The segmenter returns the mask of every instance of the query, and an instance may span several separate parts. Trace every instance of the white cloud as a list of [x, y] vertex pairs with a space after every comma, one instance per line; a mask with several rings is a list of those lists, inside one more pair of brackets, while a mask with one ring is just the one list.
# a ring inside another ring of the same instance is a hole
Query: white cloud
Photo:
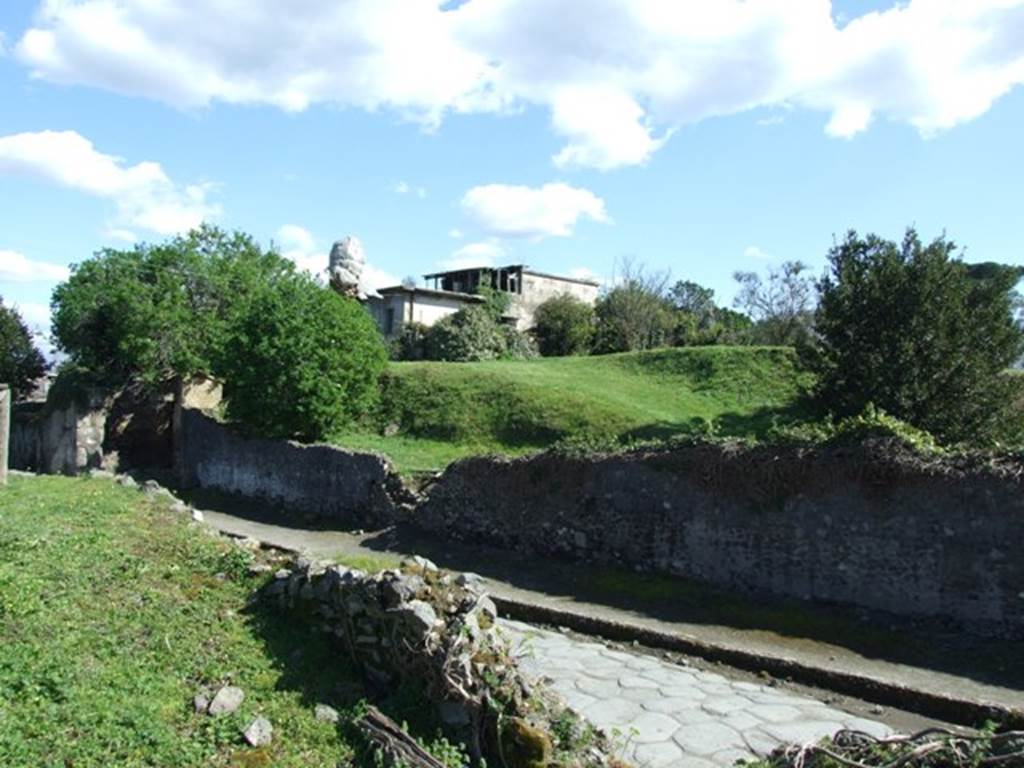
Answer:
[[[277, 229], [276, 239], [281, 255], [295, 263], [298, 268], [309, 272], [321, 282], [325, 281], [329, 260], [329, 249], [320, 247], [316, 239], [308, 229], [298, 225], [286, 224]], [[367, 262], [364, 267], [361, 286], [364, 291], [371, 293], [380, 288], [394, 285], [399, 282], [393, 275]]]
[[507, 252], [504, 246], [496, 239], [485, 241], [469, 243], [454, 251], [449, 258], [441, 262], [443, 267], [450, 270], [459, 269], [494, 266], [498, 260], [504, 258]]
[[746, 257], [761, 260], [767, 260], [772, 258], [772, 256], [764, 251], [757, 245], [750, 245], [744, 249], [743, 255]]
[[392, 188], [395, 193], [401, 195], [407, 195], [411, 194], [421, 199], [427, 198], [427, 190], [423, 187], [415, 187], [404, 181], [399, 181]]
[[51, 311], [49, 305], [33, 302], [17, 302], [14, 306], [16, 307], [27, 325], [34, 335], [48, 335], [50, 327], [51, 317]]
[[[186, 231], [220, 214], [220, 207], [207, 201], [210, 185], [177, 186], [156, 162], [144, 161], [134, 165], [127, 165], [123, 158], [98, 152], [88, 139], [73, 131], [44, 131], [33, 133], [21, 133], [0, 137], [0, 174], [15, 174], [43, 180], [113, 201], [117, 209], [116, 221], [121, 224], [140, 227], [164, 236]], [[123, 227], [113, 227], [117, 231], [127, 232]]]
[[456, 239], [461, 239], [464, 237], [464, 233], [460, 229], [456, 228], [452, 228], [448, 233], [451, 238]]
[[328, 252], [317, 248], [313, 235], [305, 228], [297, 225], [287, 224], [280, 227], [277, 232], [277, 242], [282, 256], [294, 262], [299, 269], [307, 271], [322, 281], [328, 267]]
[[595, 273], [588, 267], [579, 267], [569, 270], [569, 276], [580, 280], [586, 280], [595, 282], [602, 285], [608, 282], [607, 278], [600, 276]]
[[33, 25], [17, 42], [15, 52], [36, 77], [55, 82], [93, 85], [190, 108], [215, 102], [271, 104], [293, 112], [321, 102], [372, 110], [385, 108], [434, 128], [448, 112], [515, 112], [532, 105], [547, 109], [553, 129], [567, 143], [553, 158], [558, 165], [608, 168], [645, 162], [675, 128], [713, 116], [784, 104], [825, 111], [828, 134], [848, 137], [866, 129], [878, 116], [905, 121], [927, 136], [983, 114], [995, 100], [1024, 81], [1024, 0], [906, 0], [886, 10], [837, 21], [828, 0], [698, 0], [672, 3], [661, 0], [472, 0], [454, 7], [436, 0], [353, 0], [291, 4], [286, 19], [263, 4], [230, 0], [178, 0], [174, 3], [145, 0], [44, 0]]
[[32, 260], [20, 253], [12, 250], [0, 249], [0, 281], [23, 282], [60, 282], [68, 279], [70, 272], [66, 266]]
[[546, 184], [538, 188], [514, 185], [490, 184], [471, 188], [463, 197], [461, 203], [464, 212], [482, 230], [490, 234], [509, 237], [541, 238], [548, 236], [571, 236], [580, 217], [604, 223], [610, 222], [603, 200], [588, 190], [558, 182]]
[[118, 228], [108, 228], [105, 234], [109, 238], [130, 244], [135, 243], [138, 239], [137, 235], [130, 230]]

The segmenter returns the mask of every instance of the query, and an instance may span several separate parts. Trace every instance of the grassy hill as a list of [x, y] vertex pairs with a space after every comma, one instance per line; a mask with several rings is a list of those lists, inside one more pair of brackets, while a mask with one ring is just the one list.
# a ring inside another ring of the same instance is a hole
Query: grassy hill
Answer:
[[709, 422], [720, 435], [758, 436], [771, 426], [773, 419], [785, 420], [796, 416], [798, 396], [810, 381], [806, 373], [800, 372], [792, 349], [760, 347], [707, 347], [666, 349], [616, 355], [475, 363], [392, 363], [384, 379], [380, 409], [372, 423], [336, 436], [335, 443], [356, 449], [382, 451], [391, 457], [401, 471], [411, 473], [437, 469], [457, 457], [488, 452], [519, 454], [550, 446], [564, 439], [621, 440], [661, 438], [704, 430]]

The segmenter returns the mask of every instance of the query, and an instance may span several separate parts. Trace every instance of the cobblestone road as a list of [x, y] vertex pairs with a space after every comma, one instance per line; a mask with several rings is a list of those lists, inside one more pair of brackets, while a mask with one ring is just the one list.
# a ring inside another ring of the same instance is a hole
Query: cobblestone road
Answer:
[[722, 675], [665, 662], [648, 656], [617, 651], [595, 642], [586, 642], [510, 620], [504, 623], [516, 642], [525, 672], [548, 678], [551, 688], [562, 696], [570, 706], [608, 734], [618, 731], [622, 757], [640, 768], [704, 768], [732, 766], [736, 760], [765, 754], [780, 743], [816, 740], [843, 728], [854, 728], [880, 736], [891, 732], [887, 726], [840, 711], [813, 699], [754, 683], [730, 680]]

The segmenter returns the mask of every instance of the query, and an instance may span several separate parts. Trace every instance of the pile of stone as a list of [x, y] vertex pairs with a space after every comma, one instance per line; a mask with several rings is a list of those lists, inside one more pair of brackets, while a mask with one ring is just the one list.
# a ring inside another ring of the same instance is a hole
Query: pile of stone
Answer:
[[444, 722], [467, 747], [474, 762], [490, 755], [509, 768], [547, 765], [557, 755], [560, 765], [610, 766], [609, 746], [596, 737], [575, 755], [571, 746], [551, 736], [550, 723], [566, 716], [565, 707], [538, 684], [525, 678], [518, 667], [509, 642], [498, 625], [496, 607], [472, 575], [445, 573], [423, 557], [405, 561], [400, 568], [373, 574], [343, 566], [317, 563], [301, 557], [294, 570], [281, 570], [266, 588], [265, 595], [283, 608], [300, 610], [315, 617], [325, 629], [335, 635], [364, 672], [372, 689], [386, 690], [408, 681], [422, 688]]

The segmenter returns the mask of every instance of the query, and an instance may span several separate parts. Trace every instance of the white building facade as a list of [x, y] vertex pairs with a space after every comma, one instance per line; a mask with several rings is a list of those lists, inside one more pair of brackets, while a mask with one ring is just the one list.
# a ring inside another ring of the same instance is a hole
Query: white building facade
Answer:
[[481, 267], [424, 275], [427, 287], [397, 286], [379, 289], [379, 296], [367, 299], [367, 306], [386, 338], [396, 338], [407, 323], [417, 323], [428, 326], [466, 306], [483, 303], [483, 298], [475, 292], [483, 284], [510, 295], [509, 307], [504, 320], [523, 332], [533, 327], [535, 310], [545, 301], [563, 294], [568, 294], [592, 306], [598, 298], [599, 284], [594, 281], [564, 277], [534, 271], [522, 264], [505, 267]]

